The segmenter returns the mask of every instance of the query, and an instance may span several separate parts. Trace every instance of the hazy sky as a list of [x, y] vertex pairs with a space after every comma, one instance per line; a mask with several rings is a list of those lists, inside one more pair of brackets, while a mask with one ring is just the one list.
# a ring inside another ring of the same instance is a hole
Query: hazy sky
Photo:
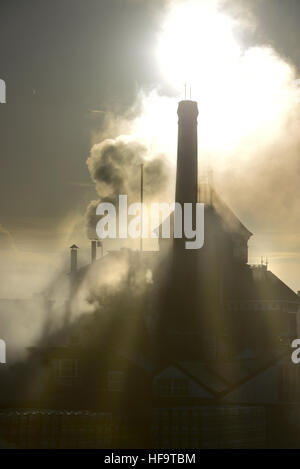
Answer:
[[156, 2], [102, 1], [56, 0], [49, 2], [13, 0], [3, 1], [0, 5], [0, 18], [1, 76], [7, 83], [7, 104], [0, 107], [1, 193], [1, 222], [7, 226], [12, 224], [22, 230], [23, 219], [47, 219], [51, 222], [79, 206], [85, 207], [88, 188], [84, 185], [91, 184], [85, 162], [90, 150], [90, 134], [94, 127], [100, 127], [102, 114], [91, 116], [89, 111], [96, 109], [126, 109], [134, 100], [136, 87], [154, 85], [159, 78], [151, 63], [151, 39], [157, 25], [154, 9]]
[[[10, 232], [18, 249], [53, 249], [53, 243], [60, 237], [68, 243], [77, 222], [68, 223], [72, 216], [82, 216], [89, 201], [97, 197], [85, 163], [90, 151], [93, 134], [101, 128], [104, 112], [111, 111], [121, 116], [133, 105], [140, 90], [159, 89], [161, 94], [170, 95], [174, 92], [165, 82], [155, 59], [155, 46], [167, 2], [162, 0], [0, 0], [0, 77], [7, 82], [7, 104], [0, 106], [0, 149], [1, 161], [0, 184], [0, 224]], [[250, 20], [255, 16], [256, 29], [249, 28], [241, 40], [248, 45], [269, 44], [300, 71], [300, 0], [234, 0], [224, 2], [224, 6], [231, 14]], [[7, 247], [7, 237], [0, 234], [0, 243], [5, 240], [3, 247]], [[298, 275], [295, 267], [294, 278]]]

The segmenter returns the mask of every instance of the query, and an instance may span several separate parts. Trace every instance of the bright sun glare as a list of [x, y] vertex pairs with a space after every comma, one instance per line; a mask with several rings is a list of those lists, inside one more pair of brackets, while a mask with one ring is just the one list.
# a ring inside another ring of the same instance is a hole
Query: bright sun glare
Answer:
[[171, 78], [172, 83], [182, 87], [184, 82], [192, 83], [196, 93], [199, 86], [206, 86], [213, 78], [220, 77], [221, 70], [236, 63], [240, 56], [241, 52], [233, 34], [233, 21], [228, 17], [218, 12], [214, 3], [191, 1], [176, 6], [170, 13], [163, 26], [158, 49], [158, 61], [167, 78]]
[[294, 70], [269, 47], [255, 47], [244, 49], [240, 46], [235, 36], [236, 31], [241, 27], [236, 21], [219, 11], [217, 4], [214, 0], [187, 0], [181, 3], [173, 4], [162, 26], [158, 42], [157, 55], [159, 66], [165, 78], [178, 93], [177, 99], [161, 98], [154, 93], [144, 100], [144, 115], [136, 124], [137, 133], [146, 136], [149, 129], [158, 141], [166, 144], [174, 140], [174, 110], [177, 100], [184, 97], [184, 84], [188, 82], [187, 91], [187, 98], [189, 98], [189, 83], [192, 87], [192, 99], [197, 100], [199, 105], [199, 135], [200, 149], [207, 153], [212, 152], [222, 160], [226, 154], [236, 151], [251, 152], [253, 146], [269, 143], [280, 130], [294, 105], [295, 99], [292, 83], [294, 78]]

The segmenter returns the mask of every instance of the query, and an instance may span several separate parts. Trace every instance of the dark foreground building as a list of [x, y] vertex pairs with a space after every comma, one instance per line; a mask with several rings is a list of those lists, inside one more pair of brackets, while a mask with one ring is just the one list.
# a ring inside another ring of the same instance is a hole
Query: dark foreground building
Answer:
[[[90, 289], [87, 301], [93, 305], [93, 312], [83, 316], [31, 350], [27, 361], [12, 367], [3, 366], [0, 370], [2, 383], [0, 419], [0, 443], [4, 447], [75, 448], [229, 448], [300, 447], [298, 435], [300, 422], [300, 373], [297, 366], [292, 364], [290, 343], [297, 334], [297, 315], [300, 298], [264, 265], [252, 266], [248, 265], [248, 241], [252, 234], [223, 201], [209, 181], [199, 184], [197, 152], [197, 103], [183, 100], [179, 105], [179, 127], [176, 196], [177, 203], [191, 203], [194, 211], [198, 201], [205, 204], [205, 243], [201, 250], [185, 250], [186, 239], [160, 239], [160, 251], [151, 253], [120, 250], [95, 261], [96, 243], [92, 241], [92, 265], [77, 270], [77, 245], [71, 248], [70, 296], [65, 302], [65, 312], [69, 311], [82, 286], [107, 275], [107, 269], [125, 267], [117, 288], [108, 290], [104, 285]], [[174, 223], [174, 212], [169, 219]]]

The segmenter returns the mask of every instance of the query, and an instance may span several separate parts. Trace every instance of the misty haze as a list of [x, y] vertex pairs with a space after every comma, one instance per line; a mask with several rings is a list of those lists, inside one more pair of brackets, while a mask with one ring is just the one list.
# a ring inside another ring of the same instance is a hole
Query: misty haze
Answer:
[[[116, 458], [129, 448], [135, 465], [148, 458], [147, 450], [196, 455], [196, 449], [300, 448], [300, 368], [296, 347], [300, 338], [300, 87], [300, 5], [299, 0], [68, 0], [37, 1], [5, 0], [0, 5], [0, 151], [2, 160], [0, 211], [0, 447], [4, 449], [101, 449], [110, 464], [129, 461]], [[137, 448], [145, 451], [134, 459]], [[161, 207], [154, 217], [152, 207]]]

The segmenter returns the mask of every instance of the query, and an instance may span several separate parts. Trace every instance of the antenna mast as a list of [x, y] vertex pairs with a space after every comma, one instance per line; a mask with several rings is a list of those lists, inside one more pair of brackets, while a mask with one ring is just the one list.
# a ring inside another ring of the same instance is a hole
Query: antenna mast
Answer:
[[140, 191], [141, 207], [141, 211], [140, 215], [141, 219], [140, 224], [141, 224], [140, 231], [140, 251], [143, 251], [143, 179], [144, 165], [142, 162], [141, 167], [141, 186]]

